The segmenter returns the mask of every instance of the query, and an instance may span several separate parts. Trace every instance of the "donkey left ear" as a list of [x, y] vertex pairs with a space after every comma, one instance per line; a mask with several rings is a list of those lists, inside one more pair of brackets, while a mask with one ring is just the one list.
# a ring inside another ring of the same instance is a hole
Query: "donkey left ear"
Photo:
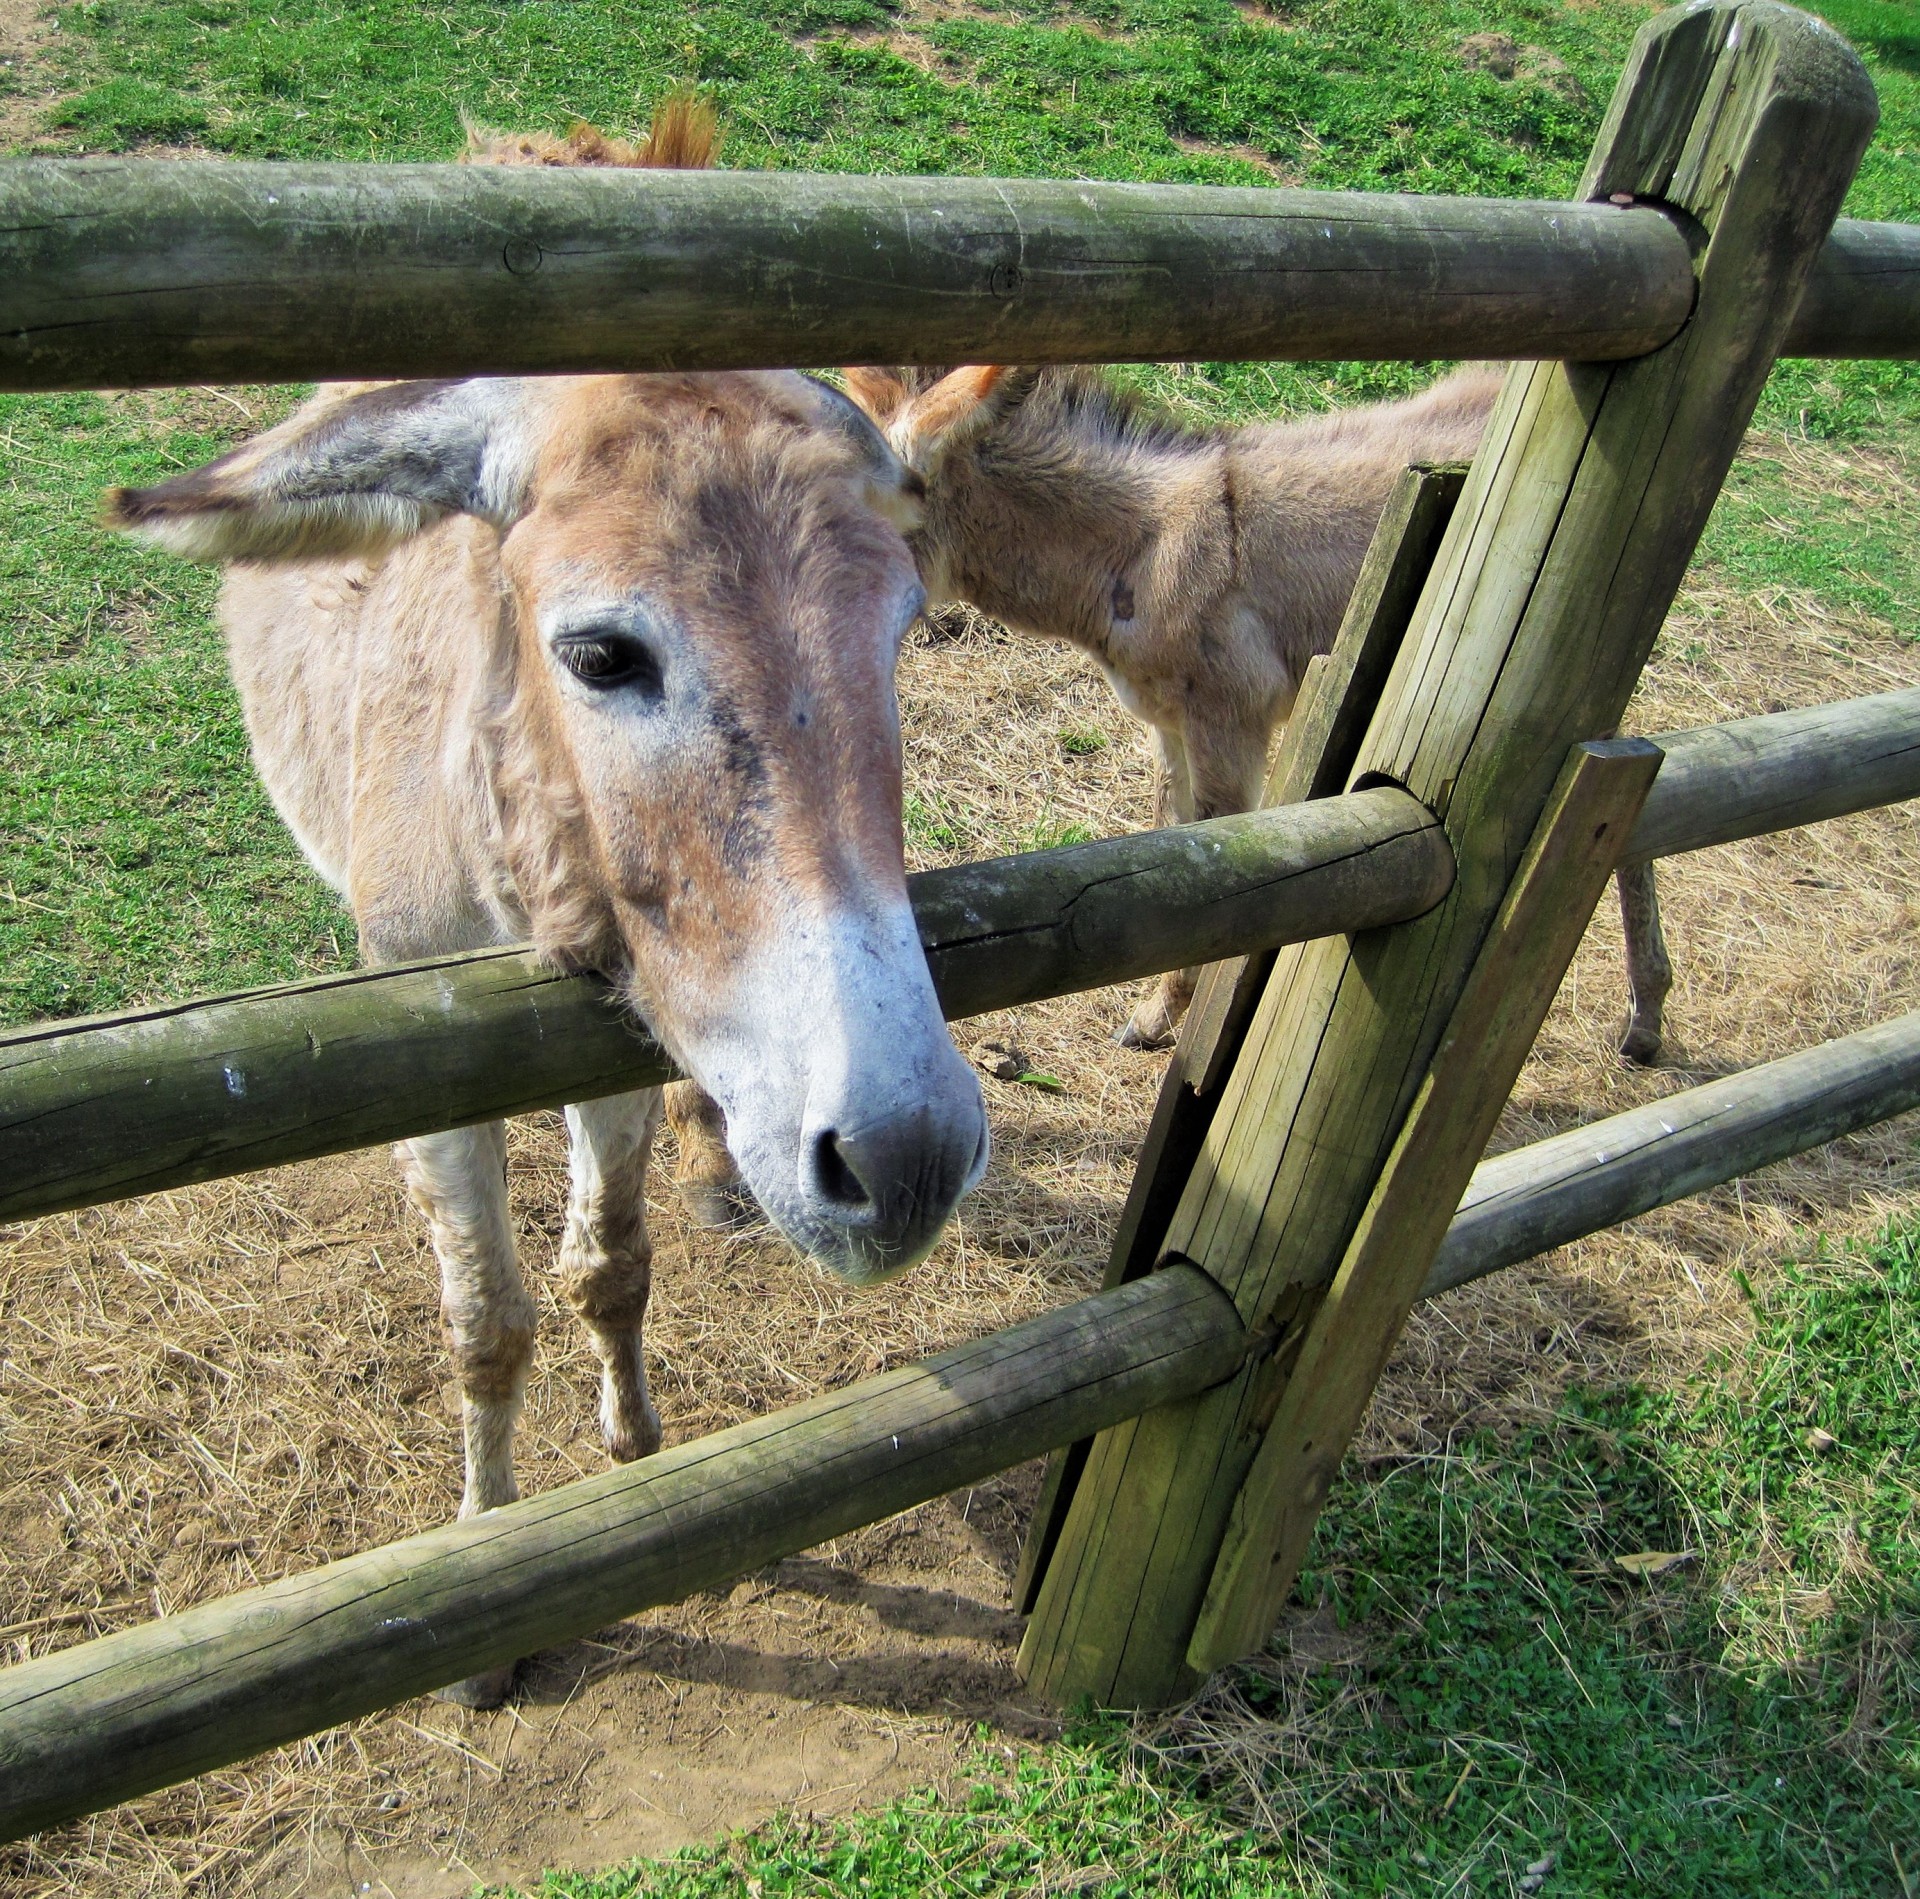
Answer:
[[874, 509], [903, 533], [911, 533], [923, 524], [925, 484], [897, 455], [871, 414], [847, 393], [809, 374], [800, 377], [813, 396], [816, 420], [847, 437], [863, 455], [866, 498]]
[[907, 380], [895, 370], [874, 367], [853, 366], [842, 372], [847, 393], [880, 428], [885, 429], [912, 393]]
[[534, 437], [527, 384], [505, 378], [382, 384], [321, 397], [264, 435], [197, 470], [145, 489], [114, 489], [105, 497], [107, 525], [152, 539], [177, 554], [201, 561], [267, 561], [380, 552], [452, 513], [470, 513], [505, 528], [523, 513], [532, 470]]
[[908, 409], [897, 417], [889, 433], [897, 449], [914, 469], [926, 474], [940, 458], [974, 441], [1023, 402], [1040, 374], [1039, 370], [998, 365], [970, 365], [953, 370], [915, 398]]

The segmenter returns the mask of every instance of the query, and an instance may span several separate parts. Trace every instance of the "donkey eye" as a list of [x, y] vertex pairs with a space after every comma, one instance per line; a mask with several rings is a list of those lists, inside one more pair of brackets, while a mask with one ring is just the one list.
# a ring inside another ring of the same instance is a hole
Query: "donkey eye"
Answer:
[[659, 697], [664, 691], [664, 675], [658, 658], [646, 644], [628, 633], [581, 635], [556, 642], [554, 651], [561, 664], [577, 679], [596, 689], [633, 688], [650, 697]]

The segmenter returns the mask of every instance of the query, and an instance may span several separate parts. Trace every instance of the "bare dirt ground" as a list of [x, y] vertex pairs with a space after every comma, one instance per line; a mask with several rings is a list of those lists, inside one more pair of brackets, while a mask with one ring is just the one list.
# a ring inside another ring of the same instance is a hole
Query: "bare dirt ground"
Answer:
[[53, 31], [47, 0], [0, 0], [0, 148], [9, 149], [32, 142], [47, 108], [60, 97], [60, 89], [49, 73], [41, 56]]

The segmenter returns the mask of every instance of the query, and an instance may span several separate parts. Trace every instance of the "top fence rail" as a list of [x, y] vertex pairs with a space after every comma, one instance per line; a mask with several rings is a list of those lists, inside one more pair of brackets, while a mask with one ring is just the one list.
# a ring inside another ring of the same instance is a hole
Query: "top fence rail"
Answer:
[[[1652, 207], [1167, 185], [767, 173], [645, 173], [452, 166], [28, 159], [0, 162], [0, 388], [24, 390], [246, 381], [891, 363], [1482, 357], [1611, 360], [1657, 349], [1686, 322], [1695, 289], [1688, 247], [1673, 220]], [[1818, 266], [1785, 353], [1826, 356], [1920, 356], [1920, 227], [1842, 222]]]

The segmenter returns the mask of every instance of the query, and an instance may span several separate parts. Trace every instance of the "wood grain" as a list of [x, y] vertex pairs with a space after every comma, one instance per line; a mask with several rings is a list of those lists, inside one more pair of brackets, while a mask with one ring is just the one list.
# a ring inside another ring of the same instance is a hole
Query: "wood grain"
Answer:
[[1920, 1016], [1918, 1012], [1578, 1128], [1480, 1163], [1421, 1288], [1420, 1298], [1430, 1297], [1920, 1106]]
[[1804, 825], [1920, 797], [1920, 688], [1909, 688], [1856, 699], [1663, 734], [1655, 740], [1667, 758], [1627, 849], [1627, 862], [1640, 862]]
[[1617, 358], [1653, 349], [1686, 321], [1693, 289], [1686, 245], [1658, 212], [1598, 205], [1156, 184], [395, 165], [216, 163], [98, 158], [7, 160], [0, 169], [0, 388], [45, 389], [139, 384], [925, 362], [1467, 356]]
[[1337, 1271], [1289, 1364], [1274, 1366], [1273, 1411], [1236, 1499], [1188, 1651], [1189, 1665], [1203, 1672], [1260, 1647], [1275, 1624], [1302, 1561], [1315, 1522], [1448, 1224], [1462, 1172], [1485, 1147], [1662, 762], [1659, 748], [1641, 739], [1577, 746], [1537, 829]]
[[[1433, 1060], [1570, 747], [1616, 729], [1877, 115], [1871, 88], [1853, 53], [1827, 27], [1768, 0], [1708, 0], [1661, 15], [1642, 29], [1582, 184], [1583, 194], [1655, 198], [1689, 215], [1702, 234], [1695, 315], [1674, 343], [1631, 364], [1517, 367], [1510, 374], [1351, 781], [1393, 780], [1444, 817], [1459, 867], [1453, 891], [1426, 919], [1305, 947], [1280, 959], [1166, 1239], [1166, 1253], [1196, 1260], [1230, 1292], [1281, 1368], [1306, 1338]], [[1162, 1704], [1194, 1686], [1188, 1648], [1235, 1502], [1285, 1390], [1271, 1370], [1247, 1371], [1217, 1391], [1112, 1428], [1094, 1443], [1036, 1602], [1021, 1662], [1035, 1691], [1065, 1703]], [[1462, 1148], [1450, 1207], [1479, 1155]]]
[[[1263, 795], [1263, 805], [1284, 805], [1335, 796], [1344, 785], [1464, 481], [1466, 468], [1414, 466], [1403, 472], [1382, 511], [1332, 650], [1311, 660]], [[1115, 1285], [1150, 1271], [1158, 1260], [1167, 1227], [1198, 1156], [1256, 1003], [1272, 975], [1274, 954], [1257, 953], [1214, 965], [1204, 972], [1155, 1102], [1111, 1247], [1105, 1284]], [[1020, 1613], [1030, 1613], [1091, 1445], [1078, 1440], [1050, 1460], [1023, 1545], [1012, 1594]]]
[[[654, 1084], [673, 1074], [660, 1049], [597, 978], [559, 976], [526, 951], [510, 949], [70, 1023], [45, 1024], [0, 1036], [0, 1219], [17, 1219]], [[1451, 879], [1451, 853], [1435, 821], [1404, 793], [1384, 789], [1291, 811], [1271, 811], [918, 874], [908, 885], [943, 1008], [958, 1017], [1146, 975], [1294, 937], [1412, 914], [1437, 902]]]

